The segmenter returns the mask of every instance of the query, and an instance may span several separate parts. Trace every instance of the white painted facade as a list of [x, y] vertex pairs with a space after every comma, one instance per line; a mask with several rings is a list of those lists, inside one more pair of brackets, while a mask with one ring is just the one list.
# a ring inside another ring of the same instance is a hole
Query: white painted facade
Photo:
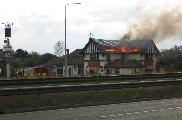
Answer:
[[84, 61], [84, 75], [86, 75], [86, 77], [89, 73], [88, 61]]
[[135, 74], [135, 69], [133, 68], [120, 68], [119, 70], [119, 74], [122, 75], [128, 75]]
[[[78, 65], [67, 65], [67, 69], [68, 73], [67, 72], [68, 76], [78, 76]], [[63, 72], [64, 70], [63, 75], [64, 77], [65, 75], [65, 66], [63, 66]]]
[[103, 55], [104, 54], [99, 54], [99, 60], [107, 60], [107, 56], [105, 54]]
[[144, 60], [144, 56], [141, 56], [141, 54], [127, 54], [126, 59], [131, 60]]
[[[106, 53], [102, 52], [100, 48], [99, 49], [95, 42], [93, 42], [89, 41], [89, 42], [86, 46], [84, 52], [84, 75], [89, 75], [91, 69], [97, 71], [97, 75], [102, 75], [106, 74], [106, 68], [104, 67], [108, 62], [112, 62], [119, 59], [128, 60], [134, 60], [141, 61], [144, 66], [144, 64], [145, 61], [152, 61], [152, 66], [148, 68], [146, 66], [146, 68], [142, 70], [141, 70], [138, 68], [119, 68], [119, 74], [123, 75], [136, 74], [140, 72], [141, 71], [146, 71], [144, 70], [147, 69], [149, 69], [153, 71], [151, 72], [156, 72], [156, 70], [157, 58], [155, 54], [157, 54], [157, 49], [153, 43], [149, 44], [148, 48], [142, 53]], [[97, 54], [99, 55], [96, 61], [99, 61], [99, 66], [95, 67], [89, 67], [89, 61], [93, 61], [95, 60], [91, 60], [91, 54]], [[115, 74], [114, 71], [115, 68], [109, 68], [110, 74]], [[100, 46], [98, 47], [103, 47], [101, 46]], [[149, 57], [148, 58], [148, 59], [145, 58]], [[148, 55], [147, 57], [145, 56]]]
[[121, 59], [122, 57], [122, 55], [120, 54], [110, 54], [110, 60], [113, 61], [117, 59]]
[[90, 60], [90, 54], [85, 54], [84, 59], [85, 60]]

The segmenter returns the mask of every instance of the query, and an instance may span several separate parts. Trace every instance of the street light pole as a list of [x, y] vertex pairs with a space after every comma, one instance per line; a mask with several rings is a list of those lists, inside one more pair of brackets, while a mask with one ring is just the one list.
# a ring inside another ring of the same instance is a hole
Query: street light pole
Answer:
[[66, 6], [68, 5], [65, 5], [65, 76], [68, 77], [67, 70], [67, 56], [66, 43]]
[[[68, 77], [67, 63], [67, 54], [66, 41], [66, 36], [67, 36], [66, 32], [67, 28], [66, 30], [66, 23], [67, 25], [66, 21], [67, 23], [66, 18], [66, 11], [67, 5], [68, 5], [70, 4], [66, 4], [65, 7], [65, 76]], [[80, 3], [71, 3], [74, 4], [82, 4]]]

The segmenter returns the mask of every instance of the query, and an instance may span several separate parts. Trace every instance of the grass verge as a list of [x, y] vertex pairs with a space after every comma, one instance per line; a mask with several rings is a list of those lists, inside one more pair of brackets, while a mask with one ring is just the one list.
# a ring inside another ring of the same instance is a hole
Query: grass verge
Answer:
[[107, 104], [116, 103], [129, 102], [145, 100], [160, 99], [178, 97], [182, 97], [182, 85], [177, 85], [179, 86], [170, 86], [142, 88], [130, 88], [120, 89], [110, 90], [90, 91], [71, 92], [57, 93], [36, 94], [30, 95], [9, 96], [0, 96], [0, 114], [12, 113], [17, 112], [33, 111], [37, 110], [54, 109], [62, 108], [77, 107], [94, 105]]

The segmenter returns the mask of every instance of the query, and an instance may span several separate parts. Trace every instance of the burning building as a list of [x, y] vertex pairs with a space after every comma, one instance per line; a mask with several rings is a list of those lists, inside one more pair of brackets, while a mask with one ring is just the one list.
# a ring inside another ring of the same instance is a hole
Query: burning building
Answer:
[[130, 75], [131, 74], [156, 73], [158, 57], [160, 53], [153, 40], [105, 40], [101, 39], [89, 38], [89, 41], [82, 50], [82, 54], [84, 55], [84, 75], [100, 75], [111, 74], [109, 75], [116, 74], [122, 75], [126, 74]]

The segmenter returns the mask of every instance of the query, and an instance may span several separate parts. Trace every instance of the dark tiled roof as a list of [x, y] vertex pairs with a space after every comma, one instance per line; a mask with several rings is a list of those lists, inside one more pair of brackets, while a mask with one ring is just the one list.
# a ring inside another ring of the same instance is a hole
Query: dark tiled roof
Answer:
[[139, 49], [143, 50], [147, 49], [150, 44], [154, 44], [153, 41], [154, 40], [121, 40], [119, 44], [116, 46], [120, 47], [118, 46], [123, 46], [129, 48], [141, 48]]
[[122, 60], [118, 59], [112, 62], [107, 63], [105, 66], [107, 68], [138, 68], [143, 67], [142, 62], [141, 61], [133, 60]]
[[[143, 52], [147, 49], [149, 45], [154, 45], [154, 46], [158, 52], [159, 54], [159, 51], [155, 45], [156, 44], [152, 41], [154, 40], [148, 39], [150, 40], [109, 40], [99, 39], [91, 38], [90, 37], [89, 42], [94, 42], [96, 45], [101, 51], [102, 52], [106, 53], [107, 52], [106, 49], [113, 48], [117, 49], [118, 48], [122, 47], [127, 48], [139, 48], [139, 51], [137, 51], [138, 53]], [[87, 44], [85, 47], [86, 49]]]
[[120, 41], [118, 40], [109, 40], [97, 39], [93, 39], [93, 40], [104, 47], [114, 47], [119, 44]]
[[49, 67], [53, 67], [58, 64], [59, 60], [59, 58], [54, 58], [52, 59], [48, 62], [42, 65], [39, 66]]
[[[85, 59], [81, 56], [67, 56], [67, 64], [70, 65], [75, 65], [82, 64], [85, 62], [83, 60]], [[57, 64], [58, 65], [64, 65], [65, 63], [65, 57], [61, 57], [63, 58], [60, 58]]]
[[109, 40], [97, 39], [93, 39], [93, 40], [104, 47], [107, 47], [105, 48], [110, 47], [120, 46], [131, 47], [136, 47], [147, 48], [149, 44], [152, 44], [153, 40]]
[[70, 55], [73, 56], [80, 56], [81, 54], [82, 49], [78, 49], [74, 50], [71, 54], [70, 52], [69, 57]]

